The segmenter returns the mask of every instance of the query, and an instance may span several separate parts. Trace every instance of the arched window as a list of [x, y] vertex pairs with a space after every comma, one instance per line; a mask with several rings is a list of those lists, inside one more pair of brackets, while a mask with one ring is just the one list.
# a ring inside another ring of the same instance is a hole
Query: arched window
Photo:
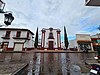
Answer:
[[47, 39], [54, 39], [52, 31], [50, 34], [49, 32], [49, 38]]

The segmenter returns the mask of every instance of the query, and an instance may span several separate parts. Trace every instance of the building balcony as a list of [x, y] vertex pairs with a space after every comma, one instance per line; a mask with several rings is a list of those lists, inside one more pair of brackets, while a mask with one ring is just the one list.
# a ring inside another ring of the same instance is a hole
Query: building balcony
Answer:
[[10, 39], [10, 37], [4, 36], [0, 38], [6, 39]]
[[30, 37], [13, 37], [13, 39], [21, 39], [26, 40], [30, 40]]

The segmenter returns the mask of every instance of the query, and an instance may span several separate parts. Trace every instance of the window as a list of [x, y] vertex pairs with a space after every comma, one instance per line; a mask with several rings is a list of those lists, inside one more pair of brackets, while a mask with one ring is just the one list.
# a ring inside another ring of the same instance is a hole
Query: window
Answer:
[[29, 38], [29, 32], [27, 32], [27, 38]]
[[100, 40], [98, 39], [97, 38], [97, 43], [100, 43]]
[[85, 49], [91, 50], [91, 45], [87, 43], [88, 44], [85, 43], [83, 44], [79, 44], [79, 48], [82, 50], [87, 50]]
[[2, 43], [0, 41], [0, 50], [2, 47]]
[[10, 37], [10, 32], [12, 31], [6, 31], [6, 33], [5, 37]]
[[54, 33], [49, 33], [49, 38], [47, 39], [54, 39], [53, 34]]
[[97, 40], [93, 40], [93, 43], [100, 43], [100, 40], [98, 38]]
[[20, 37], [21, 33], [21, 31], [17, 31], [16, 37]]

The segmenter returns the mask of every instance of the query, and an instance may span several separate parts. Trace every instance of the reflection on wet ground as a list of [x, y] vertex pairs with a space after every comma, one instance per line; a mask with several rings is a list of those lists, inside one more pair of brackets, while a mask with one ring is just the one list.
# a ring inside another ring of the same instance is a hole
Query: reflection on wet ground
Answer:
[[[83, 54], [71, 53], [73, 54], [69, 53], [70, 54], [66, 53], [36, 53], [35, 56], [36, 56], [36, 60], [34, 60], [32, 64], [33, 64], [32, 71], [33, 71], [32, 74], [35, 75], [83, 75], [81, 74], [82, 72], [82, 67], [84, 67], [83, 70], [84, 72], [88, 73], [89, 71], [89, 69], [86, 69], [84, 66], [85, 66], [84, 63], [87, 59], [93, 57], [93, 55], [87, 54], [89, 55], [85, 54]], [[88, 74], [82, 74], [85, 75], [90, 75]]]
[[73, 53], [68, 52], [70, 53], [42, 53], [44, 52], [40, 53], [36, 53], [31, 51], [27, 52], [21, 53], [1, 53], [0, 56], [0, 60], [2, 64], [6, 63], [6, 64], [10, 65], [11, 62], [13, 62], [17, 64], [20, 63], [29, 63], [29, 65], [28, 69], [26, 69], [28, 72], [28, 74], [22, 74], [25, 75], [70, 75], [68, 74], [73, 75], [90, 75], [85, 73], [89, 73], [90, 69], [87, 67], [86, 67], [85, 63], [86, 61], [90, 61], [90, 60], [94, 61], [94, 59], [95, 53], [77, 53], [79, 52]]
[[61, 62], [60, 58], [61, 60], [61, 55], [52, 53], [46, 54], [48, 53], [43, 54], [45, 53], [41, 54], [41, 59], [40, 57], [41, 61], [41, 63], [40, 67], [41, 65], [40, 70], [40, 75], [62, 75], [62, 71]]

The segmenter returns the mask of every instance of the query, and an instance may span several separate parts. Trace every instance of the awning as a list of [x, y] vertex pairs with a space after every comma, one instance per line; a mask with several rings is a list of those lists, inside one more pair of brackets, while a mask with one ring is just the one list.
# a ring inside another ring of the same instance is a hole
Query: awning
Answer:
[[92, 43], [92, 41], [88, 40], [77, 40], [77, 43]]
[[85, 5], [88, 6], [100, 6], [100, 0], [85, 0]]

